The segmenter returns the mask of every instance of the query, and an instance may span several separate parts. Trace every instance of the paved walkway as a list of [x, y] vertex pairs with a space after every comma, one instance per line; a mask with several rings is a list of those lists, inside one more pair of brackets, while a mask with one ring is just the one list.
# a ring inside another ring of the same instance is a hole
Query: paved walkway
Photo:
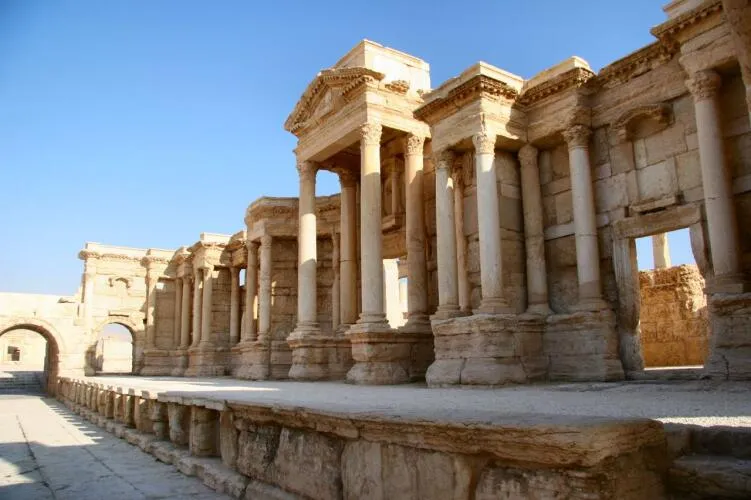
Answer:
[[746, 382], [685, 381], [546, 384], [487, 389], [452, 388], [430, 389], [418, 384], [395, 386], [356, 386], [338, 382], [303, 382], [281, 381], [255, 382], [226, 378], [126, 377], [87, 377], [82, 380], [120, 387], [213, 400], [287, 408], [303, 408], [325, 412], [383, 416], [418, 420], [492, 423], [517, 418], [525, 414], [629, 418], [649, 418], [671, 423], [751, 427], [751, 385]]
[[170, 499], [223, 499], [228, 498], [209, 489], [195, 478], [185, 476], [170, 466], [156, 461], [152, 456], [81, 419], [55, 400], [36, 396], [0, 395], [0, 499], [24, 500], [61, 499], [91, 500]]

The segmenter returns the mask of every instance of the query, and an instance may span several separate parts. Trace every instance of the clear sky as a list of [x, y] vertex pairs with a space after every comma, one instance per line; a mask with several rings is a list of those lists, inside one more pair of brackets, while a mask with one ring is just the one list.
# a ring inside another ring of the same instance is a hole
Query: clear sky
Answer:
[[[243, 229], [244, 209], [261, 195], [296, 196], [298, 187], [293, 150], [296, 140], [281, 125], [316, 72], [332, 65], [363, 37], [426, 59], [434, 87], [480, 59], [527, 78], [573, 54], [587, 59], [595, 70], [652, 41], [648, 28], [665, 20], [661, 5], [668, 0], [592, 1], [481, 1], [468, 4], [435, 0], [360, 2], [295, 2], [156, 0], [149, 1], [53, 0], [2, 0], [0, 10], [0, 291], [73, 294], [79, 284], [82, 265], [75, 257], [86, 241], [141, 247], [173, 248], [196, 241], [201, 231], [231, 233]], [[336, 178], [319, 174], [318, 194], [337, 192]]]

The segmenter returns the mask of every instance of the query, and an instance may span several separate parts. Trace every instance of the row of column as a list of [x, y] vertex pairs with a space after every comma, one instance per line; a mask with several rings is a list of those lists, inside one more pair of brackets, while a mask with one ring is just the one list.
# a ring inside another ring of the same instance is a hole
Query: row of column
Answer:
[[[260, 243], [253, 241], [247, 241], [247, 261], [245, 291], [246, 293], [244, 319], [245, 323], [241, 343], [268, 340], [270, 336], [271, 316], [272, 270], [272, 244], [273, 240], [271, 235], [265, 234], [260, 239]], [[254, 320], [257, 303], [258, 321]]]

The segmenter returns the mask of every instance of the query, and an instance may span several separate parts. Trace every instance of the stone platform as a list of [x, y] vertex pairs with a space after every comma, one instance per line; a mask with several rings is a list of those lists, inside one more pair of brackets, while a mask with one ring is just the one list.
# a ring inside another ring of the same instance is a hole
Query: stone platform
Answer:
[[671, 461], [678, 455], [687, 453], [693, 427], [751, 429], [751, 389], [741, 384], [700, 381], [683, 382], [564, 384], [491, 389], [428, 389], [423, 386], [359, 387], [333, 382], [252, 382], [223, 378], [119, 377], [91, 377], [59, 380], [58, 395], [72, 409], [185, 472], [201, 477], [214, 488], [245, 498], [538, 498], [562, 492], [569, 498], [664, 498]]

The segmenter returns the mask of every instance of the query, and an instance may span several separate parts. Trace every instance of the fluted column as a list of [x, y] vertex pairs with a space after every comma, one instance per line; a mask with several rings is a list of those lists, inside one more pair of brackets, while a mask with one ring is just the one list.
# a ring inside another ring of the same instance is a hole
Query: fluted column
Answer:
[[173, 328], [173, 347], [178, 347], [180, 343], [182, 310], [182, 290], [184, 285], [182, 277], [175, 277], [174, 317]]
[[244, 316], [245, 320], [245, 332], [243, 341], [254, 341], [257, 337], [257, 326], [254, 317], [255, 313], [254, 309], [258, 285], [258, 244], [252, 241], [246, 241], [247, 251], [247, 261], [245, 291], [246, 291], [245, 312]]
[[669, 251], [669, 246], [666, 232], [665, 233], [656, 234], [651, 237], [653, 255], [654, 267], [656, 269], [663, 269], [671, 267], [671, 261]]
[[482, 297], [479, 312], [493, 314], [511, 312], [503, 295], [502, 248], [499, 209], [499, 202], [495, 161], [495, 134], [481, 132], [472, 137], [475, 150], [475, 161], [478, 213], [479, 244], [481, 275], [481, 292]]
[[464, 233], [464, 191], [463, 172], [463, 168], [454, 168], [451, 173], [454, 189], [453, 191], [455, 228], [457, 272], [458, 280], [457, 286], [458, 292], [458, 303], [460, 311], [467, 314], [471, 314], [470, 293], [470, 288], [468, 275], [466, 258], [467, 254], [467, 240]]
[[181, 303], [180, 340], [180, 348], [184, 349], [189, 346], [190, 338], [190, 312], [191, 288], [191, 278], [184, 275], [183, 280]]
[[381, 218], [382, 206], [380, 151], [380, 141], [382, 130], [381, 124], [376, 123], [369, 123], [362, 126], [361, 131], [361, 253], [362, 299], [362, 311], [358, 323], [388, 328], [384, 307], [384, 297]]
[[156, 270], [150, 268], [147, 269], [146, 282], [147, 287], [146, 310], [146, 349], [154, 349], [156, 346], [156, 327], [155, 323], [156, 293], [156, 287], [158, 280]]
[[260, 254], [260, 281], [258, 303], [258, 330], [259, 340], [264, 339], [269, 341], [270, 335], [271, 318], [272, 270], [272, 236], [265, 234], [261, 237]]
[[298, 254], [298, 290], [297, 303], [298, 307], [297, 332], [314, 332], [318, 330], [317, 313], [317, 285], [316, 281], [317, 249], [315, 186], [317, 166], [312, 162], [301, 162], [297, 165], [300, 178]]
[[718, 93], [721, 83], [720, 76], [714, 71], [707, 70], [696, 72], [686, 84], [694, 98], [695, 112], [706, 216], [714, 275], [710, 288], [742, 283], [738, 232], [735, 209], [733, 199], [730, 171], [727, 167], [724, 153]]
[[200, 268], [194, 268], [193, 305], [192, 332], [192, 341], [191, 346], [196, 347], [201, 339], [202, 315], [203, 274], [204, 270]]
[[527, 287], [527, 312], [537, 314], [550, 314], [548, 295], [543, 218], [543, 209], [538, 161], [538, 149], [528, 144], [520, 149], [518, 156], [521, 166], [520, 170], [525, 241]]
[[446, 150], [436, 154], [436, 168], [435, 172], [436, 188], [436, 220], [437, 242], [437, 261], [439, 304], [435, 316], [439, 320], [459, 315], [455, 224], [453, 182], [451, 175], [451, 168], [454, 156], [452, 152]]
[[407, 328], [426, 328], [429, 322], [428, 311], [427, 270], [425, 240], [424, 189], [423, 179], [424, 159], [423, 152], [425, 137], [409, 134], [405, 142], [405, 165], [406, 233], [407, 261], [408, 276], [407, 285]]
[[216, 271], [215, 271], [213, 265], [204, 269], [203, 278], [202, 310], [201, 317], [202, 321], [199, 345], [208, 345], [212, 343], [211, 338], [211, 328], [213, 316], [212, 312], [213, 300], [213, 289]]
[[239, 340], [240, 332], [240, 294], [239, 275], [240, 269], [237, 267], [229, 267], [231, 283], [230, 286], [230, 323], [229, 340], [230, 346], [237, 344]]
[[357, 228], [357, 213], [356, 200], [357, 194], [356, 175], [349, 171], [341, 171], [339, 177], [341, 186], [340, 207], [340, 319], [341, 325], [353, 325], [357, 320]]
[[568, 146], [572, 194], [577, 263], [578, 289], [578, 309], [587, 310], [598, 310], [606, 306], [601, 297], [600, 258], [599, 253], [595, 209], [588, 146], [591, 130], [583, 125], [573, 125], [562, 133]]

